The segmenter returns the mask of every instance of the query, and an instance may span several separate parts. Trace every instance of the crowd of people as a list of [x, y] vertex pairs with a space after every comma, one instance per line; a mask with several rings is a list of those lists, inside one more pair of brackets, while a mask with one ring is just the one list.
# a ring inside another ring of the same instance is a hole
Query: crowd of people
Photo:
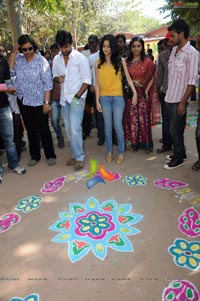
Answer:
[[[56, 156], [49, 124], [49, 118], [51, 114], [51, 122], [56, 135], [58, 148], [63, 148], [65, 144], [60, 122], [62, 116], [72, 156], [66, 162], [66, 166], [74, 166], [75, 170], [83, 169], [85, 162], [85, 152], [83, 146], [83, 140], [90, 136], [92, 126], [96, 125], [99, 147], [105, 143], [106, 150], [105, 159], [109, 164], [113, 159], [113, 144], [117, 145], [118, 155], [116, 159], [116, 164], [122, 164], [125, 158], [125, 151], [130, 150], [136, 152], [142, 149], [147, 153], [153, 152], [152, 122], [157, 116], [159, 109], [154, 107], [160, 99], [162, 121], [162, 147], [157, 150], [157, 154], [173, 150], [173, 154], [167, 156], [167, 162], [164, 166], [165, 170], [182, 166], [187, 156], [184, 141], [184, 133], [186, 122], [187, 107], [193, 90], [198, 84], [199, 52], [189, 43], [189, 27], [183, 19], [176, 19], [168, 29], [167, 37], [158, 43], [158, 57], [155, 63], [152, 52], [145, 53], [144, 40], [138, 36], [133, 36], [128, 46], [124, 34], [117, 35], [107, 34], [100, 39], [95, 35], [90, 35], [85, 49], [81, 52], [73, 48], [73, 42], [71, 33], [64, 30], [58, 30], [55, 41], [45, 53], [40, 52], [34, 40], [27, 34], [20, 36], [10, 55], [8, 63], [6, 59], [1, 45], [0, 47], [0, 147], [5, 149], [9, 169], [19, 175], [25, 174], [26, 169], [19, 166], [21, 152], [24, 146], [22, 121], [27, 133], [30, 159], [27, 166], [34, 167], [41, 158], [41, 145], [42, 145], [48, 166], [56, 165]], [[192, 168], [196, 171], [200, 169], [200, 114], [197, 122], [196, 139], [198, 158]], [[0, 164], [0, 184], [3, 179], [3, 168]]]

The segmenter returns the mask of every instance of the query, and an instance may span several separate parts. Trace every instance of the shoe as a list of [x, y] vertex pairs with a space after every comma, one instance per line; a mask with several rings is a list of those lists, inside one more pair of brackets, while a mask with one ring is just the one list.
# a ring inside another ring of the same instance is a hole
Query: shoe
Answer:
[[200, 168], [200, 160], [196, 161], [193, 165], [192, 168], [194, 171], [198, 171]]
[[32, 167], [36, 165], [38, 162], [37, 160], [31, 159], [28, 164], [28, 166]]
[[3, 181], [3, 177], [1, 173], [0, 176], [0, 185]]
[[183, 165], [184, 164], [183, 160], [177, 160], [173, 159], [168, 163], [166, 163], [163, 167], [166, 169], [171, 170], [169, 169], [174, 169]]
[[119, 154], [119, 155], [116, 162], [118, 165], [122, 164], [124, 160], [124, 154]]
[[108, 153], [106, 157], [106, 162], [111, 163], [112, 161], [112, 153]]
[[[167, 155], [166, 158], [167, 161], [172, 161], [170, 160], [174, 159], [174, 155], [173, 154], [171, 155]], [[187, 160], [187, 156], [185, 153], [183, 156], [183, 161], [186, 161]]]
[[98, 147], [99, 146], [105, 145], [104, 144], [105, 141], [103, 139], [99, 139], [97, 143]]
[[56, 164], [56, 158], [49, 158], [51, 159], [47, 159], [47, 164], [50, 166], [52, 166]]
[[79, 170], [83, 168], [85, 164], [85, 162], [83, 161], [76, 161], [75, 166], [74, 165], [75, 170]]
[[76, 159], [75, 158], [71, 158], [71, 159], [67, 161], [65, 165], [68, 166], [72, 166], [76, 164]]
[[19, 175], [22, 175], [26, 173], [26, 169], [22, 167], [18, 167], [20, 166], [17, 167], [13, 169], [11, 169], [9, 170]]
[[170, 151], [173, 149], [169, 147], [162, 146], [159, 150], [158, 148], [156, 152], [159, 154], [162, 153], [169, 151]]
[[59, 141], [58, 139], [58, 148], [63, 148], [65, 144], [64, 145], [64, 140], [60, 139]]

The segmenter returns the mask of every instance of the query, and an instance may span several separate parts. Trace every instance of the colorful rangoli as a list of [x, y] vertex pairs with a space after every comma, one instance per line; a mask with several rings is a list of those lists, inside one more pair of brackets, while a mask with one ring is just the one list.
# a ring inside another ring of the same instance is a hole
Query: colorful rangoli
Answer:
[[154, 181], [154, 186], [160, 188], [166, 189], [168, 190], [172, 190], [183, 187], [187, 186], [188, 184], [185, 183], [180, 181], [175, 181], [171, 179], [164, 178], [160, 178]]
[[45, 183], [44, 184], [40, 191], [44, 194], [47, 194], [56, 192], [63, 187], [63, 186], [65, 182], [66, 178], [67, 177], [63, 176], [47, 182]]
[[14, 297], [11, 299], [8, 300], [10, 301], [39, 301], [40, 299], [39, 300], [39, 295], [37, 294], [31, 294], [27, 296], [24, 298], [18, 297]]
[[39, 208], [40, 206], [40, 204], [42, 200], [42, 198], [38, 196], [34, 196], [30, 195], [32, 196], [27, 196], [27, 197], [19, 201], [18, 205], [15, 208], [15, 210], [21, 211], [25, 213], [29, 213], [34, 210]]
[[195, 237], [200, 236], [200, 214], [193, 208], [187, 208], [179, 218], [178, 220], [179, 224], [179, 230], [184, 234], [190, 237]]
[[200, 243], [199, 241], [195, 241], [189, 242], [183, 239], [179, 238], [174, 241], [174, 245], [170, 246], [168, 250], [170, 254], [174, 257], [174, 261], [177, 266], [181, 267], [185, 267], [192, 270], [197, 270], [200, 266]]
[[127, 184], [129, 186], [142, 186], [146, 185], [147, 181], [147, 178], [139, 174], [131, 176], [127, 175], [122, 181], [122, 182]]
[[168, 287], [163, 291], [162, 300], [163, 301], [199, 301], [200, 299], [200, 295], [197, 289], [191, 282], [184, 280], [176, 280], [172, 282], [168, 285]]
[[19, 214], [17, 213], [7, 213], [3, 215], [0, 218], [0, 233], [2, 233], [9, 230], [13, 226], [20, 222], [21, 218]]
[[53, 239], [52, 241], [58, 243], [68, 243], [68, 253], [69, 259], [73, 262], [77, 261], [87, 255], [90, 249], [96, 257], [102, 260], [106, 258], [108, 246], [109, 247], [117, 251], [126, 252], [133, 252], [133, 247], [131, 241], [126, 237], [141, 232], [132, 226], [138, 223], [143, 218], [142, 215], [131, 212], [132, 208], [131, 204], [124, 204], [118, 205], [115, 200], [108, 200], [100, 204], [98, 200], [92, 197], [90, 197], [85, 204], [79, 203], [71, 203], [69, 206], [69, 211], [59, 213], [59, 219], [50, 228], [51, 230], [59, 232]]

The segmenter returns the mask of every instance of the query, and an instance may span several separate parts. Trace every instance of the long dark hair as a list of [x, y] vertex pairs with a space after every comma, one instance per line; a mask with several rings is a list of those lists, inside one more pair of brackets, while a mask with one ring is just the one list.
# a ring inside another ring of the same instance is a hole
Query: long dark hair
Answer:
[[33, 46], [34, 50], [35, 53], [38, 48], [37, 44], [29, 35], [25, 34], [23, 35], [21, 35], [18, 40], [18, 43], [20, 47], [21, 48], [24, 44], [29, 43]]
[[145, 53], [144, 42], [142, 38], [138, 36], [135, 37], [133, 37], [130, 42], [129, 47], [129, 55], [127, 59], [127, 63], [130, 64], [134, 58], [132, 51], [131, 53], [131, 48], [134, 42], [137, 41], [142, 45], [141, 59], [143, 62], [146, 57]]
[[115, 36], [111, 34], [106, 34], [102, 39], [100, 45], [100, 55], [99, 53], [100, 63], [98, 64], [98, 68], [101, 68], [101, 65], [106, 62], [105, 53], [104, 55], [103, 49], [103, 45], [104, 41], [109, 41], [111, 52], [111, 62], [114, 67], [116, 74], [117, 74], [120, 68], [121, 67], [119, 58], [118, 54], [118, 50], [117, 43]]

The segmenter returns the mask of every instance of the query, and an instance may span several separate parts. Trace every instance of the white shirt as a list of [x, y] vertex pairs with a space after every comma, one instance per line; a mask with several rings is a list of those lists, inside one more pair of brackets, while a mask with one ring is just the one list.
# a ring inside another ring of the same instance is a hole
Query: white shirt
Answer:
[[94, 66], [96, 61], [99, 57], [99, 51], [98, 51], [95, 53], [90, 55], [88, 59], [89, 59], [90, 68], [92, 77], [92, 85], [95, 86], [96, 80], [95, 75], [95, 71]]
[[[89, 63], [87, 58], [82, 54], [76, 50], [73, 49], [69, 56], [69, 60], [66, 66], [64, 60], [62, 53], [60, 52], [56, 55], [53, 61], [53, 65], [52, 69], [53, 77], [58, 77], [65, 74], [65, 78], [64, 83], [61, 84], [61, 91], [60, 104], [64, 106], [66, 101], [69, 103], [71, 103], [74, 97], [74, 96], [79, 90], [83, 83], [89, 84], [90, 86], [91, 82], [91, 76]], [[80, 98], [85, 99], [87, 94], [87, 89]]]
[[[173, 47], [169, 60], [168, 67], [168, 87], [165, 98], [165, 102], [170, 103], [177, 103], [181, 101], [186, 91], [188, 85], [192, 85], [196, 86], [198, 82], [198, 68], [199, 54], [197, 50], [192, 46], [191, 46], [189, 40], [182, 49], [177, 53], [176, 52], [177, 46]], [[190, 97], [188, 100], [189, 101]]]

